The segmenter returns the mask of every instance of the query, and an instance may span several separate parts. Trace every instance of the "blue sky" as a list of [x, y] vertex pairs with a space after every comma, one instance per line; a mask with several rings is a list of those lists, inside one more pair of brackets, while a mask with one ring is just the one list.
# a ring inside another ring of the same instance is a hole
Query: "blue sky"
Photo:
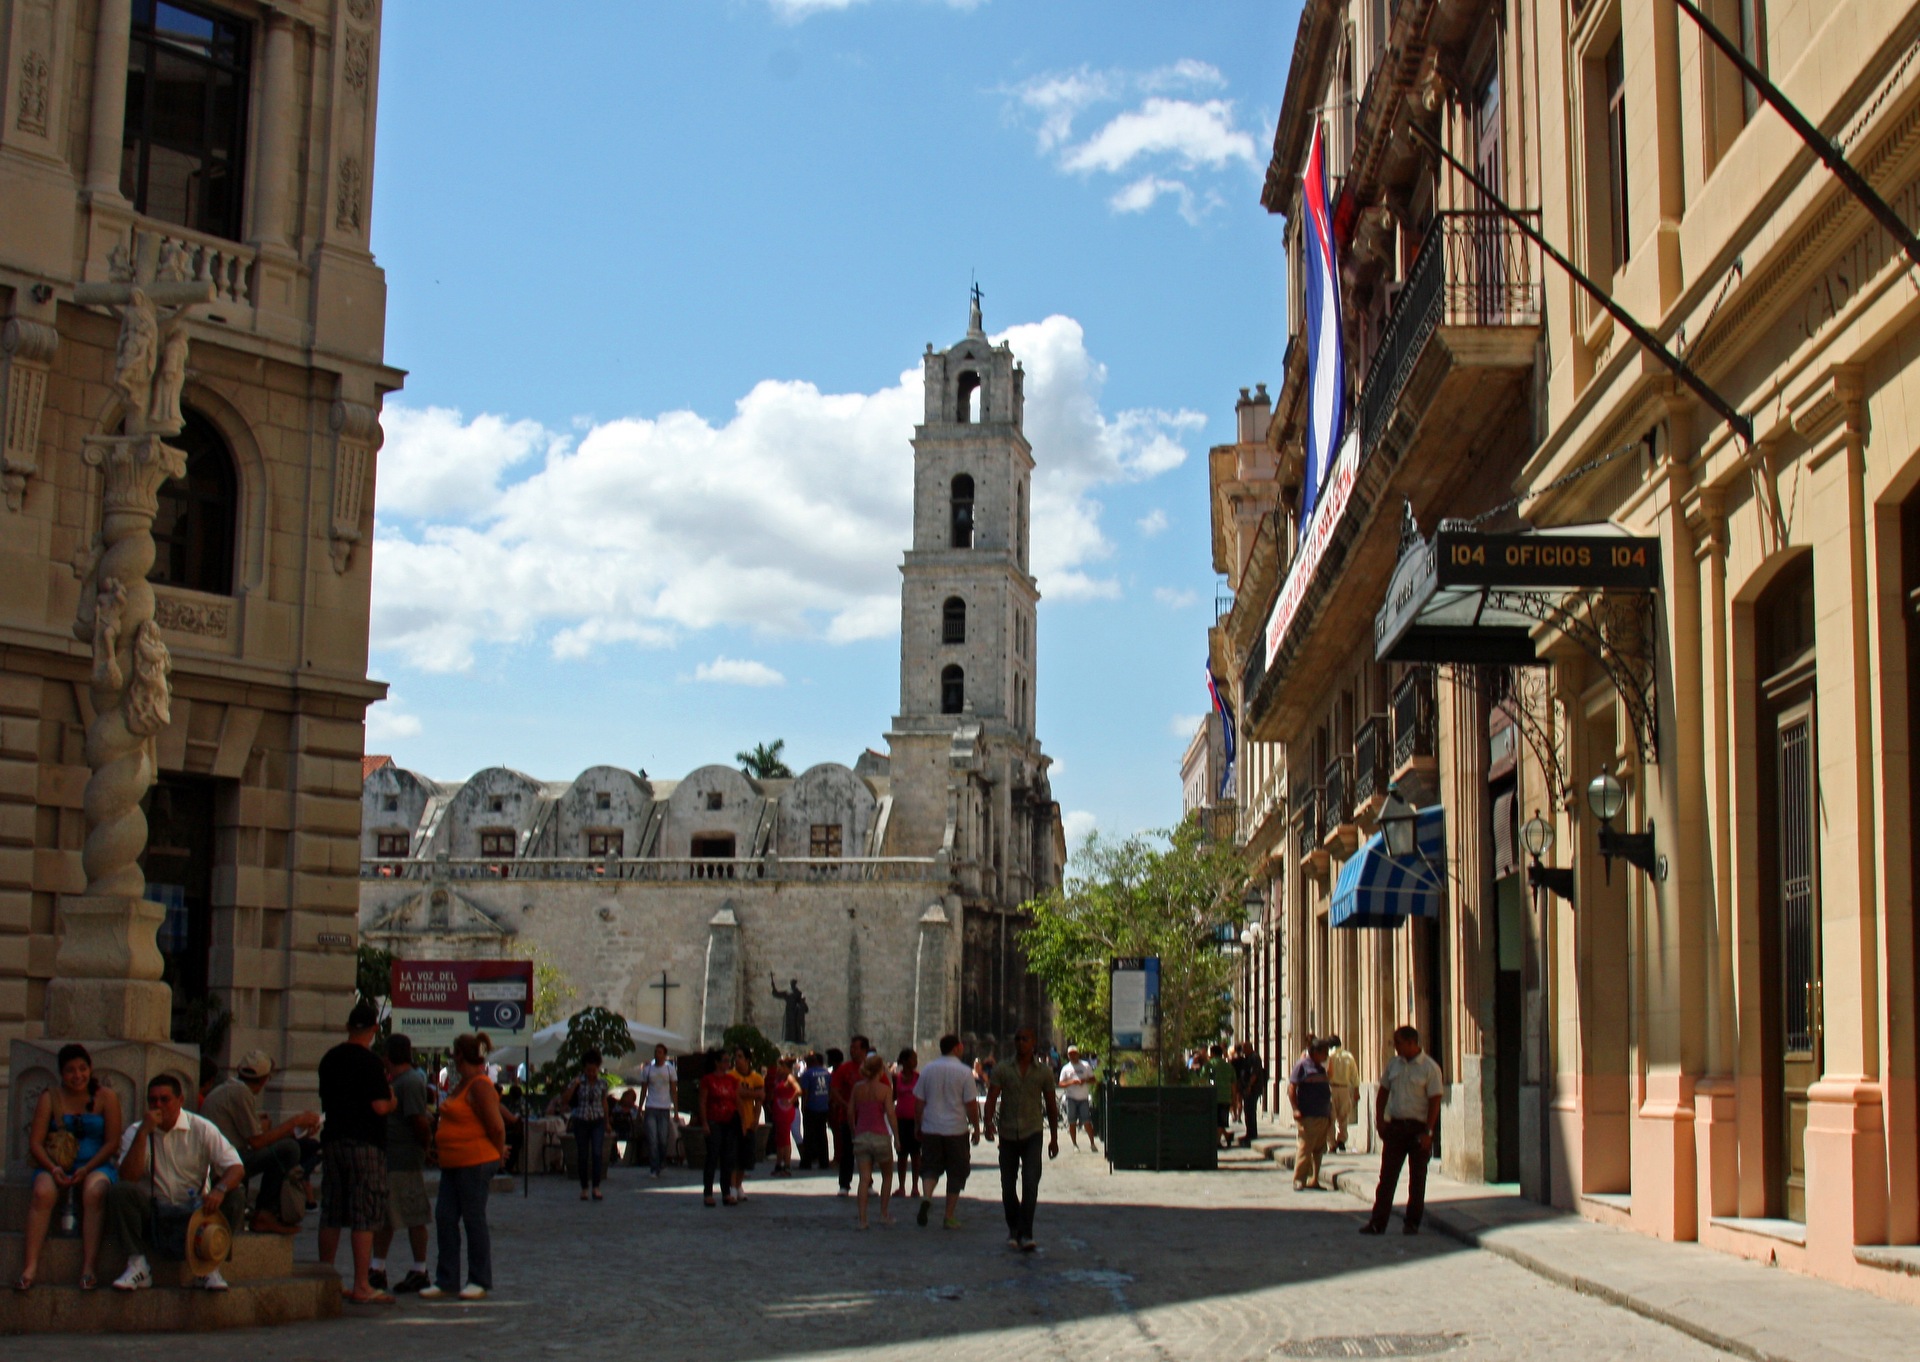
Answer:
[[1276, 378], [1285, 341], [1280, 226], [1257, 203], [1299, 5], [1204, 0], [657, 0], [525, 8], [399, 4], [386, 8], [372, 242], [389, 282], [387, 357], [410, 376], [386, 407], [376, 532], [373, 670], [393, 691], [369, 716], [369, 748], [443, 779], [502, 763], [557, 780], [604, 761], [670, 777], [779, 736], [795, 769], [879, 746], [897, 702], [898, 561], [907, 543], [919, 355], [962, 334], [969, 277], [979, 274], [989, 331], [1010, 341], [1030, 372], [1028, 433], [1035, 446], [1034, 565], [1040, 580], [1038, 727], [1071, 828], [1128, 832], [1177, 818], [1182, 727], [1199, 719], [1212, 597], [1204, 451], [1230, 438], [1237, 388]]

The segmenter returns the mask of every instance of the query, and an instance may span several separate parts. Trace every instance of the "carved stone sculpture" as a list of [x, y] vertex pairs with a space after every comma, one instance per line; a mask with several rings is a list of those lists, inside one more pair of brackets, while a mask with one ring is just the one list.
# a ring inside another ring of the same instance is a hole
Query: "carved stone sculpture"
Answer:
[[152, 383], [158, 359], [159, 327], [155, 308], [144, 289], [136, 285], [129, 289], [127, 300], [120, 306], [121, 328], [116, 349], [115, 368], [111, 383], [120, 396], [131, 421], [136, 412], [143, 421], [150, 405]]
[[177, 320], [167, 331], [152, 385], [151, 396], [147, 409], [147, 425], [149, 430], [169, 434], [177, 433], [185, 427], [181, 405], [181, 394], [186, 374], [186, 363], [190, 339], [183, 325]]

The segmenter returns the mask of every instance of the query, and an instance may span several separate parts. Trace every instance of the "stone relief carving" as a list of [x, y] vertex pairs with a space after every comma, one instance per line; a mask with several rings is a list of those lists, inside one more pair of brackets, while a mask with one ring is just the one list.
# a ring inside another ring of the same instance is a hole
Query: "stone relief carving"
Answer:
[[384, 438], [377, 407], [337, 400], [328, 417], [336, 442], [333, 491], [330, 520], [330, 548], [335, 572], [344, 573], [350, 565], [354, 547], [362, 541], [361, 517], [368, 467], [373, 453], [380, 448]]
[[0, 477], [8, 509], [18, 512], [23, 506], [27, 481], [38, 472], [37, 451], [39, 432], [46, 397], [51, 363], [58, 346], [58, 331], [52, 326], [14, 316], [0, 326]]
[[126, 692], [127, 726], [133, 733], [145, 737], [155, 735], [170, 722], [170, 690], [167, 677], [171, 667], [170, 654], [153, 620], [141, 621], [135, 635], [133, 654], [133, 679]]
[[189, 600], [168, 596], [155, 599], [154, 621], [161, 629], [215, 639], [224, 639], [229, 635], [231, 610], [227, 604]]
[[363, 171], [358, 155], [349, 154], [342, 157], [339, 167], [335, 226], [340, 229], [358, 232], [362, 225], [362, 211], [361, 206]]
[[349, 13], [356, 19], [364, 21], [370, 19], [375, 9], [374, 0], [346, 0], [346, 7]]
[[346, 34], [344, 50], [343, 75], [347, 85], [364, 104], [367, 96], [371, 62], [371, 35], [366, 32], [349, 28]]
[[45, 54], [38, 51], [30, 50], [23, 54], [21, 61], [21, 84], [16, 126], [20, 131], [44, 137], [48, 131], [49, 81], [52, 67]]

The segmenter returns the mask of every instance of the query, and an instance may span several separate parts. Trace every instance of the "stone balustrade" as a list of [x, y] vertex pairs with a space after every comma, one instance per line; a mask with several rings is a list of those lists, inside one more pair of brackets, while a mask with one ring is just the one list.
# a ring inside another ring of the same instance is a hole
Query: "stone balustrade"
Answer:
[[711, 880], [782, 881], [944, 882], [949, 876], [949, 864], [945, 857], [864, 857], [830, 858], [769, 856], [758, 858], [446, 858], [363, 858], [360, 864], [361, 879], [430, 880], [442, 866], [448, 879], [582, 880], [605, 879], [639, 882], [685, 882]]

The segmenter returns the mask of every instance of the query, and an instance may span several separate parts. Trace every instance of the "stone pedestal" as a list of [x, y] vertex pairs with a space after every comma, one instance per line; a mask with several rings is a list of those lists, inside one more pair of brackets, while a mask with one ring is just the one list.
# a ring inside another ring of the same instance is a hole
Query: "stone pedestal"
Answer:
[[[95, 1075], [120, 1098], [123, 1118], [130, 1124], [143, 1119], [146, 1087], [154, 1077], [169, 1073], [179, 1078], [190, 1103], [197, 1088], [199, 1056], [195, 1048], [168, 1043], [101, 1039], [55, 1033], [55, 1037], [10, 1042], [11, 1084], [8, 1095], [6, 1170], [9, 1181], [24, 1181], [31, 1171], [27, 1147], [28, 1127], [40, 1095], [60, 1083], [56, 1057], [61, 1048], [77, 1039], [90, 1052]], [[160, 985], [163, 998], [168, 991]]]
[[1887, 1238], [1887, 1163], [1882, 1094], [1878, 1083], [1865, 1076], [1828, 1076], [1811, 1085], [1805, 1145], [1807, 1188], [1807, 1241], [1810, 1252], [1837, 1265], [1850, 1266], [1853, 1246], [1884, 1244]]
[[113, 1037], [164, 1044], [171, 1035], [171, 989], [160, 980], [165, 966], [155, 939], [165, 913], [163, 906], [140, 898], [100, 895], [67, 895], [59, 900], [61, 935], [54, 976], [47, 985], [47, 1032], [52, 1035]]
[[720, 1048], [725, 1030], [741, 1019], [741, 976], [740, 927], [732, 906], [721, 907], [710, 920], [701, 1016], [700, 1044], [707, 1049]]

